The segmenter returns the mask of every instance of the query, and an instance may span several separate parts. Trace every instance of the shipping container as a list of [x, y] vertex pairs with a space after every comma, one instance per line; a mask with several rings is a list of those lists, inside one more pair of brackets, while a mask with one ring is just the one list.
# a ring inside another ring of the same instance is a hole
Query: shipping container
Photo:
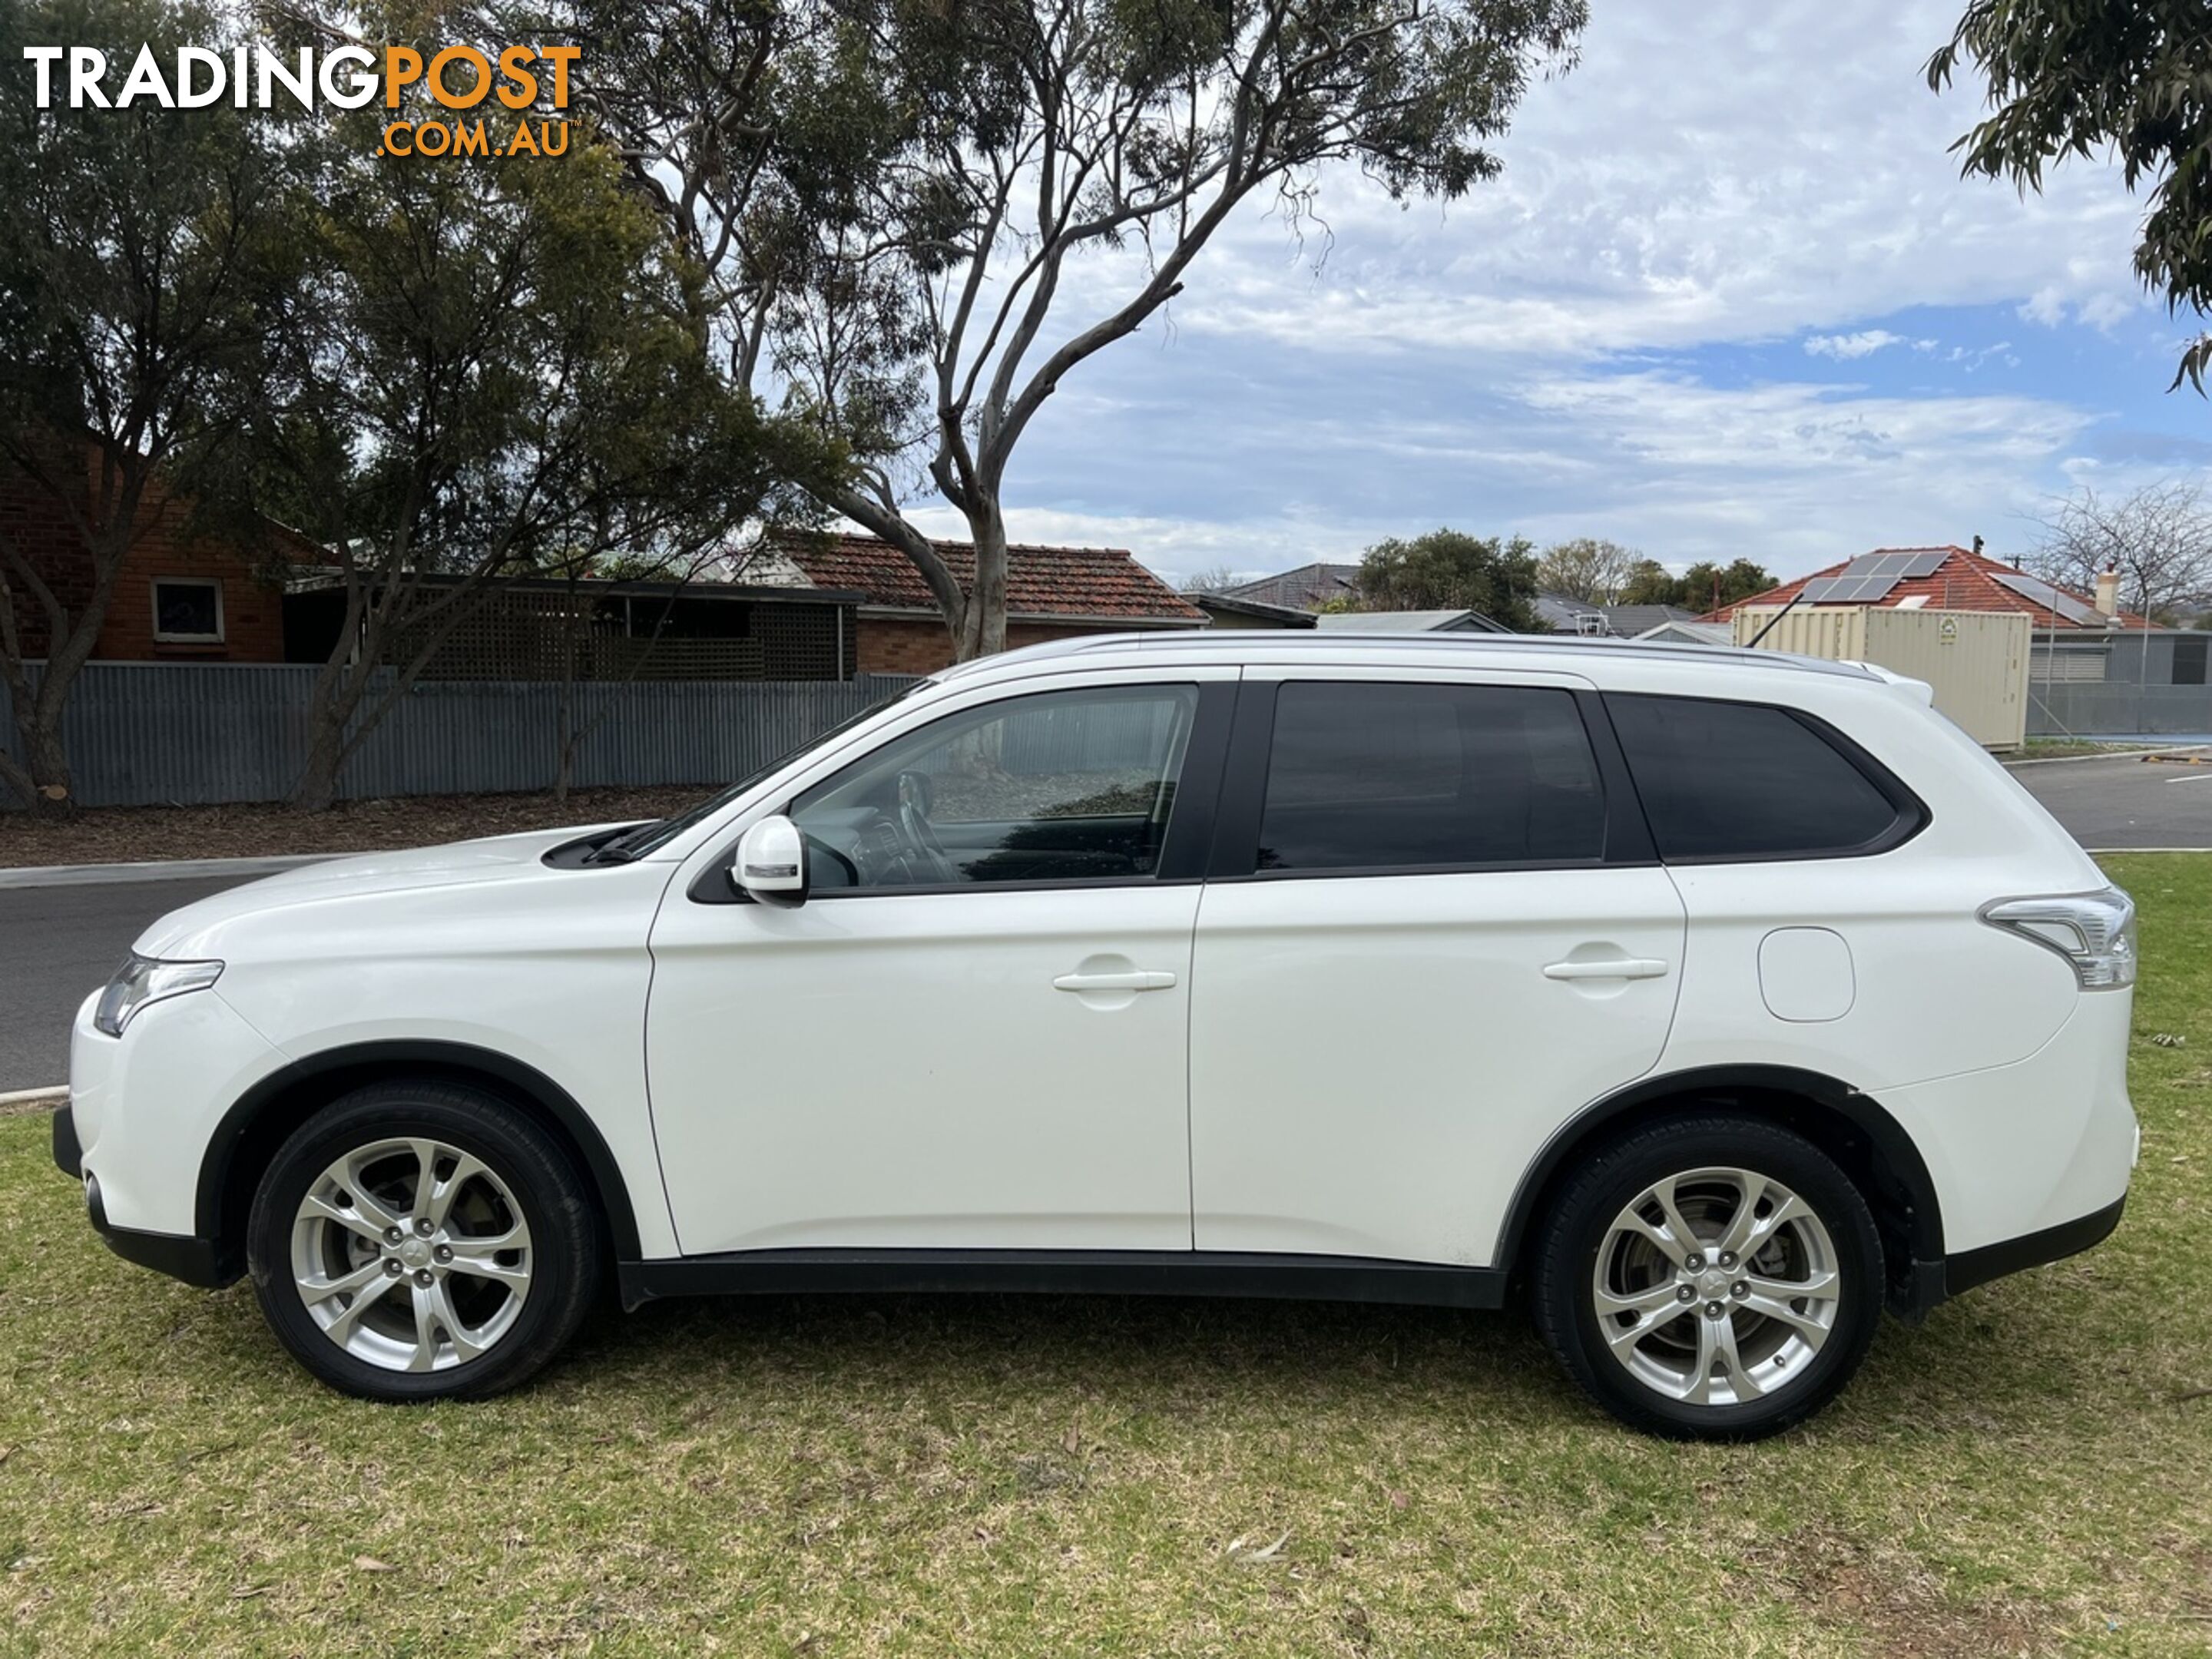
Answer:
[[2031, 624], [2027, 614], [1856, 606], [1800, 606], [1778, 617], [1780, 606], [1739, 607], [1734, 617], [1735, 641], [1747, 645], [1771, 623], [1759, 648], [1828, 659], [1868, 662], [1929, 684], [1933, 688], [1935, 707], [1984, 745], [1996, 750], [2018, 749], [2025, 743]]

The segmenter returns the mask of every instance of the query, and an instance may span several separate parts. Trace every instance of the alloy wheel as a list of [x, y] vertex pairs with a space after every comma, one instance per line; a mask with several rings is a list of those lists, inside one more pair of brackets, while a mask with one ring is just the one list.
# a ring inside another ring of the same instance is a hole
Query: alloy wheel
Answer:
[[1594, 1305], [1605, 1349], [1641, 1385], [1672, 1401], [1712, 1407], [1743, 1405], [1786, 1390], [1804, 1376], [1836, 1326], [1843, 1290], [1838, 1253], [1826, 1223], [1797, 1194], [1767, 1176], [1738, 1167], [1696, 1168], [1653, 1182], [1620, 1211], [1599, 1245], [1592, 1284]]
[[532, 1243], [521, 1207], [507, 1180], [477, 1156], [438, 1139], [412, 1137], [373, 1141], [337, 1158], [310, 1184], [295, 1214], [290, 1251], [294, 1280], [302, 1304], [327, 1338], [349, 1355], [383, 1370], [419, 1373], [453, 1369], [489, 1351], [515, 1326], [533, 1281]]

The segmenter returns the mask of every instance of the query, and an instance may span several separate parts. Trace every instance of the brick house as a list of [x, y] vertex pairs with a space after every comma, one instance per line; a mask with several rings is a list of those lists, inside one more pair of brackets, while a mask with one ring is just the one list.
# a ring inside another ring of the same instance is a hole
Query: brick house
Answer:
[[[285, 658], [282, 589], [263, 577], [263, 555], [218, 537], [191, 533], [190, 501], [167, 494], [157, 482], [149, 484], [132, 543], [118, 578], [93, 653], [94, 660], [282, 662]], [[94, 585], [89, 557], [65, 507], [39, 483], [13, 467], [0, 468], [0, 533], [15, 544], [72, 612], [87, 602]], [[27, 658], [43, 659], [49, 647], [44, 607], [18, 589], [13, 603]], [[274, 526], [276, 556], [315, 557], [313, 544]], [[88, 443], [85, 450], [86, 500], [96, 487], [98, 452]]]
[[[855, 613], [855, 655], [857, 672], [908, 675], [932, 673], [953, 661], [951, 638], [925, 580], [911, 562], [893, 546], [873, 537], [855, 534], [795, 538], [781, 549], [765, 570], [747, 571], [750, 580], [856, 593], [861, 597]], [[1008, 548], [1008, 647], [1088, 634], [1138, 629], [1203, 628], [1209, 617], [1121, 550], [1020, 545]], [[973, 580], [973, 549], [969, 544], [942, 541], [933, 544], [964, 586]]]

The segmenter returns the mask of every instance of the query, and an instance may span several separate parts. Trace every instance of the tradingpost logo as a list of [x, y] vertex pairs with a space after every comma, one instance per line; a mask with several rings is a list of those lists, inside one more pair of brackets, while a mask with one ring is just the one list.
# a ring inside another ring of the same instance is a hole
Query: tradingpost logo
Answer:
[[[268, 46], [236, 46], [226, 54], [210, 48], [183, 45], [166, 66], [149, 45], [142, 46], [130, 69], [111, 91], [110, 59], [102, 49], [88, 46], [35, 46], [22, 49], [35, 74], [37, 108], [52, 108], [58, 96], [71, 108], [127, 108], [143, 102], [170, 109], [204, 107], [228, 99], [238, 108], [273, 108], [286, 95], [310, 112], [319, 103], [346, 111], [363, 108], [380, 95], [388, 112], [428, 103], [455, 116], [390, 120], [380, 129], [379, 154], [403, 156], [562, 155], [569, 147], [566, 117], [532, 119], [542, 97], [555, 112], [566, 112], [579, 46], [511, 45], [493, 54], [465, 44], [448, 46], [428, 55], [407, 46], [368, 46], [348, 44], [321, 52], [301, 46], [292, 58]], [[495, 112], [478, 115], [489, 100]]]

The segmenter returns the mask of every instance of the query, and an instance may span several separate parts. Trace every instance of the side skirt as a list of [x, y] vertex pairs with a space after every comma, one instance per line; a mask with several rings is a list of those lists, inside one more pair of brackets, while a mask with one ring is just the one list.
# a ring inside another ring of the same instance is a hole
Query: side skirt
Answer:
[[1198, 1251], [774, 1249], [619, 1263], [619, 1287], [625, 1310], [660, 1297], [710, 1295], [798, 1295], [823, 1293], [1031, 1292], [1332, 1300], [1492, 1310], [1506, 1306], [1507, 1274], [1503, 1270], [1353, 1257]]

